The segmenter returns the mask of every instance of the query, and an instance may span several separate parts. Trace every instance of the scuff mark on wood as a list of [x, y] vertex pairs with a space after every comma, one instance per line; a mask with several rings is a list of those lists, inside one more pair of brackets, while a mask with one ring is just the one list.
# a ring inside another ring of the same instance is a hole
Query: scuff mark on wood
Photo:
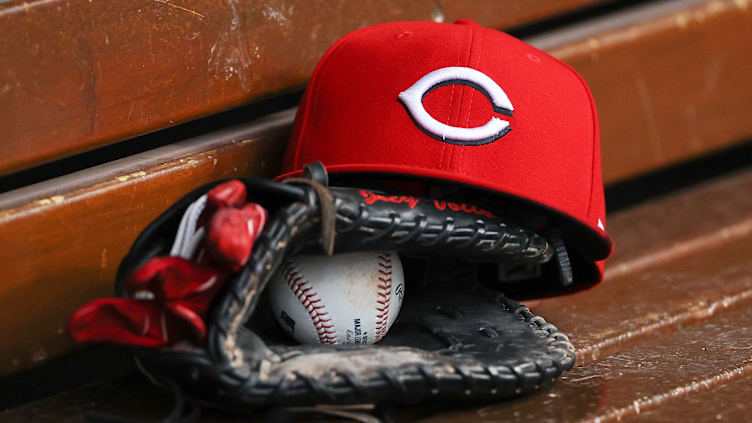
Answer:
[[184, 11], [193, 15], [196, 16], [202, 20], [203, 20], [207, 17], [206, 16], [198, 12], [176, 4], [172, 3], [168, 0], [153, 0], [156, 2]]
[[228, 0], [227, 4], [231, 10], [232, 18], [228, 20], [224, 27], [219, 33], [219, 37], [211, 48], [208, 63], [210, 73], [217, 79], [231, 80], [234, 76], [238, 77], [241, 87], [246, 91], [251, 91], [253, 86], [254, 78], [250, 68], [253, 63], [253, 58], [249, 51], [253, 50], [253, 56], [259, 59], [260, 53], [257, 45], [248, 45], [244, 31], [240, 30], [244, 24], [237, 6], [237, 0]]

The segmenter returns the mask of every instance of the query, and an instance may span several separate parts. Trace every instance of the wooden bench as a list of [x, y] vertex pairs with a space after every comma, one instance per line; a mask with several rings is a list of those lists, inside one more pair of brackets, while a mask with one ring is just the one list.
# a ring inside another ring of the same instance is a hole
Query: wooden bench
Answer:
[[[629, 2], [595, 1], [435, 2], [381, 2], [365, 11], [360, 2], [346, 2], [330, 10], [312, 10], [309, 2], [230, 1], [209, 6], [189, 1], [98, 2], [53, 0], [45, 2], [10, 1], [0, 4], [0, 21], [7, 30], [0, 34], [0, 127], [10, 128], [0, 135], [0, 183], [15, 187], [0, 194], [0, 257], [5, 276], [0, 284], [0, 375], [21, 391], [29, 370], [38, 375], [76, 349], [63, 331], [67, 318], [81, 303], [110, 293], [115, 268], [138, 232], [169, 204], [193, 187], [217, 178], [248, 175], [275, 176], [294, 111], [272, 102], [262, 117], [229, 125], [215, 116], [223, 110], [301, 88], [323, 50], [339, 36], [362, 25], [390, 20], [473, 18], [488, 26], [508, 29], [573, 65], [592, 87], [602, 120], [604, 178], [610, 186], [609, 197], [648, 171], [655, 182], [678, 175], [657, 170], [728, 147], [733, 155], [752, 155], [744, 142], [752, 132], [752, 79], [752, 57], [748, 53], [752, 35], [752, 4], [738, 0], [690, 0]], [[390, 410], [396, 420], [448, 421], [461, 418], [481, 420], [614, 420], [628, 418], [678, 421], [690, 410], [696, 418], [740, 420], [749, 413], [752, 332], [745, 328], [752, 299], [752, 267], [748, 264], [752, 203], [752, 172], [743, 170], [657, 198], [649, 191], [632, 196], [650, 201], [609, 214], [609, 226], [618, 248], [608, 263], [606, 282], [592, 290], [571, 296], [530, 302], [530, 307], [570, 335], [578, 348], [578, 366], [545, 393], [547, 407], [531, 397], [502, 404], [460, 408], [419, 407]], [[170, 401], [136, 378], [116, 379], [6, 411], [0, 417], [11, 421], [80, 419], [82, 404], [135, 417], [158, 417]], [[86, 169], [54, 174], [54, 161], [106, 145], [116, 158]], [[165, 145], [117, 158], [119, 147], [136, 135], [165, 128], [146, 139]], [[204, 116], [203, 135], [179, 137], [180, 123]], [[12, 185], [19, 174], [36, 182], [25, 186]], [[211, 414], [208, 421], [224, 421], [229, 416]], [[119, 373], [110, 367], [100, 377]]]

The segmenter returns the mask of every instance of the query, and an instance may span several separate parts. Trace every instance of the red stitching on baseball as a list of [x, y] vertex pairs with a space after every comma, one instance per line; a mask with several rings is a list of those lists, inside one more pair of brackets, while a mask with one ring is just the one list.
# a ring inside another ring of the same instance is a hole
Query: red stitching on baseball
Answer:
[[321, 301], [317, 294], [303, 276], [292, 261], [287, 261], [282, 264], [282, 274], [289, 288], [301, 303], [309, 315], [316, 331], [320, 343], [325, 344], [337, 344], [337, 338], [332, 324], [324, 305], [318, 305]]
[[380, 341], [386, 333], [387, 329], [387, 322], [392, 290], [392, 264], [391, 253], [386, 252], [378, 256], [379, 261], [377, 265], [379, 273], [385, 276], [377, 278], [381, 282], [378, 286], [378, 294], [377, 304], [380, 304], [376, 308], [379, 313], [377, 313], [377, 319], [375, 327], [376, 342]]

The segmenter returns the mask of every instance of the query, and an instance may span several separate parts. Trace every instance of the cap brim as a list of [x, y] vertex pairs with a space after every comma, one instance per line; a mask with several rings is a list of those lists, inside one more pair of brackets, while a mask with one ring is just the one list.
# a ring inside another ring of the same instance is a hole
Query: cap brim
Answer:
[[[479, 189], [510, 201], [520, 206], [536, 210], [549, 219], [559, 227], [566, 243], [575, 249], [585, 260], [598, 261], [603, 260], [609, 257], [613, 249], [613, 242], [605, 232], [590, 226], [567, 214], [535, 201], [518, 192], [500, 191], [486, 181], [458, 174], [435, 169], [415, 168], [410, 168], [398, 166], [361, 164], [349, 165], [325, 165], [327, 171], [331, 174], [358, 174], [398, 176], [403, 179], [429, 178], [433, 180], [440, 180], [449, 181], [460, 184], [472, 189]], [[282, 179], [293, 176], [299, 176], [302, 171], [295, 171], [281, 175], [276, 179]]]

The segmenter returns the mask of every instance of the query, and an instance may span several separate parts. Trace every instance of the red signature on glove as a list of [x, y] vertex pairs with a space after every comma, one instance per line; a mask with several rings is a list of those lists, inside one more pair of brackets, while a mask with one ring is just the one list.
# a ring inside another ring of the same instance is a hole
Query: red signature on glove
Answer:
[[[387, 196], [379, 194], [366, 190], [360, 190], [359, 194], [364, 197], [363, 201], [367, 204], [372, 204], [378, 201], [387, 202], [396, 204], [405, 203], [413, 210], [421, 200], [412, 196], [398, 195]], [[475, 214], [491, 218], [495, 218], [494, 214], [487, 210], [479, 208], [474, 205], [470, 205], [465, 203], [458, 203], [435, 200], [432, 203], [436, 209], [444, 211], [447, 208], [453, 211], [458, 211], [470, 214]]]

